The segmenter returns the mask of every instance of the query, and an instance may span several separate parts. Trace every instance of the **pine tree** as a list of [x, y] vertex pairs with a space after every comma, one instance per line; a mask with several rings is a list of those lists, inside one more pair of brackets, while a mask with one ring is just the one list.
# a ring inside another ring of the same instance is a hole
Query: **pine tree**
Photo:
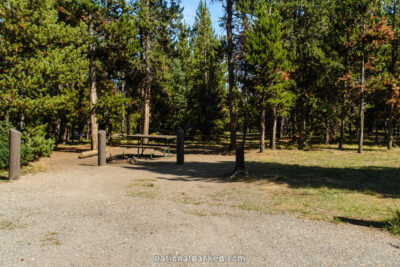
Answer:
[[316, 105], [317, 98], [316, 93], [321, 86], [320, 81], [324, 74], [319, 71], [324, 68], [326, 55], [323, 50], [324, 42], [324, 37], [329, 28], [327, 25], [327, 16], [329, 13], [329, 0], [296, 0], [292, 1], [280, 1], [276, 8], [278, 8], [283, 19], [283, 29], [285, 44], [290, 52], [288, 56], [295, 70], [291, 76], [295, 82], [294, 92], [297, 97], [294, 109], [292, 115], [298, 123], [298, 149], [303, 150], [305, 143], [307, 130], [310, 131], [311, 127], [307, 127], [307, 123], [312, 121], [311, 112]]
[[265, 118], [266, 108], [270, 107], [273, 112], [272, 140], [271, 145], [272, 149], [275, 149], [276, 130], [278, 111], [285, 111], [292, 104], [294, 97], [287, 89], [289, 85], [289, 77], [287, 71], [289, 66], [286, 58], [287, 53], [283, 46], [281, 27], [281, 17], [275, 13], [271, 14], [264, 0], [260, 0], [257, 5], [254, 24], [252, 29], [247, 34], [247, 38], [246, 47], [248, 52], [245, 59], [253, 66], [252, 73], [255, 77], [256, 83], [256, 92], [259, 102], [261, 114], [261, 127], [260, 152], [264, 152], [265, 146]]
[[193, 55], [191, 65], [192, 68], [189, 85], [189, 97], [188, 101], [189, 113], [189, 124], [192, 135], [195, 135], [198, 130], [204, 140], [208, 140], [216, 135], [220, 129], [224, 115], [224, 100], [225, 95], [224, 88], [224, 70], [222, 62], [222, 52], [220, 48], [220, 42], [216, 36], [212, 27], [210, 16], [206, 3], [201, 0], [197, 10], [195, 22], [193, 30], [193, 38], [192, 42], [193, 50]]

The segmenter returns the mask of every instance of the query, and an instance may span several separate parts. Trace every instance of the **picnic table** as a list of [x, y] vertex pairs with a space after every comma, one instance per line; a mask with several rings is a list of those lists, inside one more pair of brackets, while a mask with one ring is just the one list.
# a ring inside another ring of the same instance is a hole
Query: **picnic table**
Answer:
[[[150, 156], [152, 159], [155, 152], [155, 150], [160, 150], [164, 153], [164, 157], [166, 157], [167, 152], [169, 157], [170, 156], [171, 140], [177, 139], [176, 138], [176, 136], [172, 135], [151, 135], [139, 134], [135, 134], [133, 135], [126, 135], [127, 139], [137, 139], [137, 144], [128, 144], [122, 145], [122, 147], [133, 148], [137, 148], [138, 150], [138, 155], [143, 155], [145, 149], [153, 149], [151, 153], [150, 152]], [[156, 144], [152, 144], [147, 142], [149, 140], [154, 140]], [[141, 148], [142, 152], [140, 154], [140, 150]]]

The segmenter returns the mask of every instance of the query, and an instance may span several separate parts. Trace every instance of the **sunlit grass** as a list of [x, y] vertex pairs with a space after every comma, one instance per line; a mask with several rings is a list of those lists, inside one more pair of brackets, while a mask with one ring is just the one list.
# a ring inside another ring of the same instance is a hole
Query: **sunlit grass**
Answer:
[[[365, 147], [364, 153], [358, 154], [355, 146], [348, 145], [344, 150], [337, 150], [335, 146], [328, 147], [320, 145], [304, 151], [299, 151], [295, 149], [285, 149], [274, 151], [268, 150], [262, 154], [253, 151], [246, 154], [247, 166], [251, 175], [243, 182], [248, 182], [265, 192], [265, 196], [271, 201], [269, 205], [261, 207], [252, 202], [253, 210], [269, 210], [294, 213], [307, 218], [335, 221], [339, 218], [355, 219], [366, 224], [376, 222], [384, 224], [393, 219], [393, 212], [400, 204], [400, 149], [396, 148], [388, 152], [384, 147], [370, 146]], [[249, 209], [249, 205], [243, 205], [244, 209]]]
[[[22, 166], [21, 171], [20, 170], [21, 175], [31, 174], [36, 173], [43, 172], [45, 169], [45, 165], [41, 163], [35, 162], [37, 163], [30, 163], [30, 164], [26, 166]], [[2, 169], [0, 169], [0, 177], [2, 177], [2, 179], [0, 179], [0, 183], [6, 183], [10, 181], [7, 179], [8, 175], [8, 170]]]

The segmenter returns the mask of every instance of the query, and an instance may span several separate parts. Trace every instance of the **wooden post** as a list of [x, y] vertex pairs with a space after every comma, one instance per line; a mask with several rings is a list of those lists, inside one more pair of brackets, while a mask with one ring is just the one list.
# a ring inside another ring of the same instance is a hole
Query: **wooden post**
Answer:
[[20, 173], [21, 151], [21, 134], [18, 130], [10, 129], [9, 150], [9, 179], [11, 180], [15, 180], [20, 178]]
[[178, 130], [177, 133], [177, 164], [180, 165], [184, 165], [184, 131], [182, 130]]
[[98, 132], [98, 166], [106, 166], [106, 132], [102, 130]]
[[245, 165], [244, 152], [244, 148], [237, 148], [236, 151], [236, 158], [235, 171], [240, 171], [245, 170]]

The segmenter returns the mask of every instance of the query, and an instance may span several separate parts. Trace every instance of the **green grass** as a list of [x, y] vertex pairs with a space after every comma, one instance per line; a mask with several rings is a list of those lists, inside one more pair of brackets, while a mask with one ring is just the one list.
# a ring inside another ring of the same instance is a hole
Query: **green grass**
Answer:
[[397, 235], [400, 235], [400, 210], [396, 210], [398, 211], [395, 211], [391, 219], [389, 219], [385, 225], [385, 228], [389, 231]]
[[46, 233], [42, 239], [40, 241], [42, 242], [42, 246], [51, 245], [61, 245], [61, 243], [58, 238], [59, 234], [60, 233], [54, 232], [48, 232], [50, 233]]
[[153, 191], [140, 191], [138, 192], [130, 192], [129, 191], [128, 196], [132, 197], [136, 197], [145, 198], [153, 199], [157, 197], [158, 193]]
[[270, 205], [258, 205], [259, 199], [248, 202], [244, 202], [238, 206], [245, 209], [286, 212], [291, 212], [310, 219], [321, 219], [335, 222], [340, 221], [363, 225], [377, 225], [383, 228], [390, 224], [391, 231], [399, 233], [400, 225], [399, 214], [394, 216], [393, 212], [400, 203], [400, 148], [389, 151], [382, 147], [367, 146], [363, 154], [357, 154], [355, 146], [348, 146], [343, 152], [330, 147], [316, 146], [306, 151], [299, 151], [295, 149], [288, 149], [273, 151], [269, 150], [263, 154], [252, 152], [247, 155], [247, 167], [250, 173], [250, 177], [240, 181], [254, 185], [258, 190], [263, 192], [270, 201]]
[[[33, 173], [37, 173], [41, 172], [45, 170], [45, 166], [43, 164], [39, 163], [34, 163], [36, 164], [30, 164], [26, 166], [22, 166], [21, 171], [20, 170], [21, 175], [31, 174]], [[7, 177], [8, 177], [8, 170], [0, 169], [0, 183], [6, 183], [10, 182]]]
[[13, 222], [3, 219], [1, 220], [0, 221], [0, 230], [12, 230], [16, 228], [16, 226]]

